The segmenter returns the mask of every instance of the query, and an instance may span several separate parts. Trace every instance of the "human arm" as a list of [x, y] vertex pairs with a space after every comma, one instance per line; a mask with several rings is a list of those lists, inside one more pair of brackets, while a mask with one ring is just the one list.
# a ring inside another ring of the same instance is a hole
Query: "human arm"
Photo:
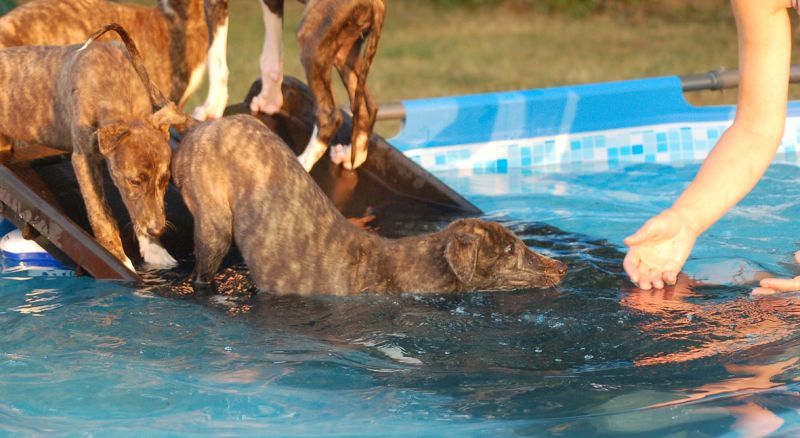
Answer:
[[771, 162], [780, 143], [785, 125], [791, 50], [791, 31], [787, 8], [791, 7], [791, 0], [731, 0], [732, 6], [737, 25], [741, 77], [737, 113], [732, 126], [725, 132], [702, 166], [694, 180], [671, 207], [648, 221], [641, 229], [624, 240], [630, 248], [624, 262], [625, 269], [633, 282], [643, 289], [661, 288], [666, 284], [675, 284], [675, 278], [687, 259], [697, 237], [715, 222], [752, 190]]

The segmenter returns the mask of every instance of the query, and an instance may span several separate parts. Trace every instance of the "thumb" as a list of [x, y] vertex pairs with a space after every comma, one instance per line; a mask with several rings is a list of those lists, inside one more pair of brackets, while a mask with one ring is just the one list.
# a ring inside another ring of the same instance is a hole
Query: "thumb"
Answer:
[[625, 238], [624, 241], [625, 245], [630, 246], [638, 245], [648, 240], [657, 238], [660, 234], [660, 229], [659, 222], [654, 218], [649, 220], [637, 231], [632, 235]]

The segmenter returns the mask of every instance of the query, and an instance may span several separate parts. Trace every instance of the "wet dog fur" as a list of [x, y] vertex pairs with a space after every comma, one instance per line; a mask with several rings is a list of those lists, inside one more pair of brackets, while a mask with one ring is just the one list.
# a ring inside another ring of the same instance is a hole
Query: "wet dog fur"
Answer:
[[[0, 94], [0, 145], [7, 150], [11, 150], [11, 141], [42, 145], [71, 152], [71, 159], [94, 235], [98, 242], [133, 270], [132, 264], [124, 252], [117, 224], [105, 199], [102, 181], [102, 163], [105, 162], [132, 220], [142, 255], [146, 263], [156, 267], [172, 267], [176, 262], [158, 242], [157, 238], [165, 228], [164, 192], [170, 178], [169, 167], [172, 152], [168, 140], [169, 122], [183, 121], [173, 103], [153, 113], [156, 100], [166, 103], [158, 91], [150, 82], [133, 42], [123, 29], [115, 25], [108, 25], [96, 32], [84, 46], [26, 46], [0, 49], [0, 81], [4, 86], [4, 92]], [[93, 42], [95, 38], [110, 30], [116, 31], [125, 42]]]
[[196, 289], [207, 289], [234, 239], [259, 290], [277, 294], [320, 294], [349, 295], [363, 292], [384, 293], [413, 292], [462, 292], [478, 290], [503, 290], [551, 286], [559, 282], [566, 271], [566, 265], [532, 251], [515, 235], [497, 223], [474, 219], [458, 219], [440, 232], [398, 239], [387, 239], [360, 229], [346, 220], [305, 171], [286, 144], [258, 120], [248, 115], [239, 115], [199, 124], [189, 131], [176, 152], [172, 166], [173, 178], [194, 218], [195, 264], [193, 280]]

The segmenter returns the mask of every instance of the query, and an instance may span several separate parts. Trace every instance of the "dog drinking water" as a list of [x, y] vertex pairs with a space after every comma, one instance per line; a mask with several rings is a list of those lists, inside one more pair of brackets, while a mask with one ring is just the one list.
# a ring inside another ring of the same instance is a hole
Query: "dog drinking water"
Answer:
[[[163, 96], [150, 82], [135, 45], [123, 28], [112, 23], [95, 32], [84, 45], [60, 46], [23, 46], [0, 50], [0, 82], [4, 89], [0, 96], [0, 149], [11, 150], [11, 141], [43, 145], [69, 152], [94, 235], [97, 241], [132, 270], [133, 265], [124, 252], [117, 224], [107, 204], [103, 190], [101, 164], [105, 162], [132, 220], [142, 256], [150, 266], [163, 268], [175, 266], [175, 261], [158, 242], [157, 238], [165, 228], [164, 199], [165, 190], [170, 178], [169, 169], [171, 149], [168, 143], [170, 121], [184, 121], [173, 104], [167, 105]], [[101, 35], [110, 30], [117, 32], [124, 42], [93, 42]], [[153, 112], [154, 106], [164, 106], [158, 112]]]
[[234, 239], [259, 290], [280, 294], [323, 294], [346, 295], [364, 292], [384, 293], [411, 292], [461, 292], [479, 290], [505, 290], [556, 285], [567, 270], [564, 264], [532, 251], [515, 235], [497, 223], [474, 219], [457, 220], [440, 232], [398, 239], [387, 239], [358, 228], [343, 217], [303, 168], [285, 143], [258, 120], [248, 115], [238, 115], [200, 124], [191, 129], [183, 140], [173, 160], [173, 177], [194, 220], [194, 235], [196, 262], [193, 278], [196, 287], [207, 287]]

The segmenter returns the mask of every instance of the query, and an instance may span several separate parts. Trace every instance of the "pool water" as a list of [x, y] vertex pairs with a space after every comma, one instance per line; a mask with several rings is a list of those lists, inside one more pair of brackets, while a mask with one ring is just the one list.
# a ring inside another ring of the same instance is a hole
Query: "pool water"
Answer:
[[[513, 171], [503, 175], [442, 174], [438, 175], [485, 211], [486, 217], [511, 227], [529, 246], [568, 264], [570, 272], [558, 288], [497, 293], [300, 298], [257, 295], [249, 300], [232, 297], [175, 297], [156, 285], [135, 289], [85, 278], [27, 278], [8, 275], [0, 279], [0, 434], [198, 435], [202, 434], [392, 436], [491, 436], [498, 435], [575, 436], [755, 436], [770, 433], [788, 436], [800, 434], [800, 335], [800, 296], [793, 294], [755, 299], [748, 294], [760, 272], [795, 276], [796, 218], [800, 216], [800, 168], [775, 165], [751, 195], [700, 239], [686, 270], [693, 278], [668, 291], [650, 292], [632, 290], [621, 268], [623, 238], [650, 216], [670, 204], [696, 173], [698, 166], [642, 165], [598, 173], [586, 168], [552, 175]], [[226, 290], [248, 287], [243, 268], [237, 265], [219, 277]], [[446, 220], [408, 223], [401, 235], [443, 226]]]

